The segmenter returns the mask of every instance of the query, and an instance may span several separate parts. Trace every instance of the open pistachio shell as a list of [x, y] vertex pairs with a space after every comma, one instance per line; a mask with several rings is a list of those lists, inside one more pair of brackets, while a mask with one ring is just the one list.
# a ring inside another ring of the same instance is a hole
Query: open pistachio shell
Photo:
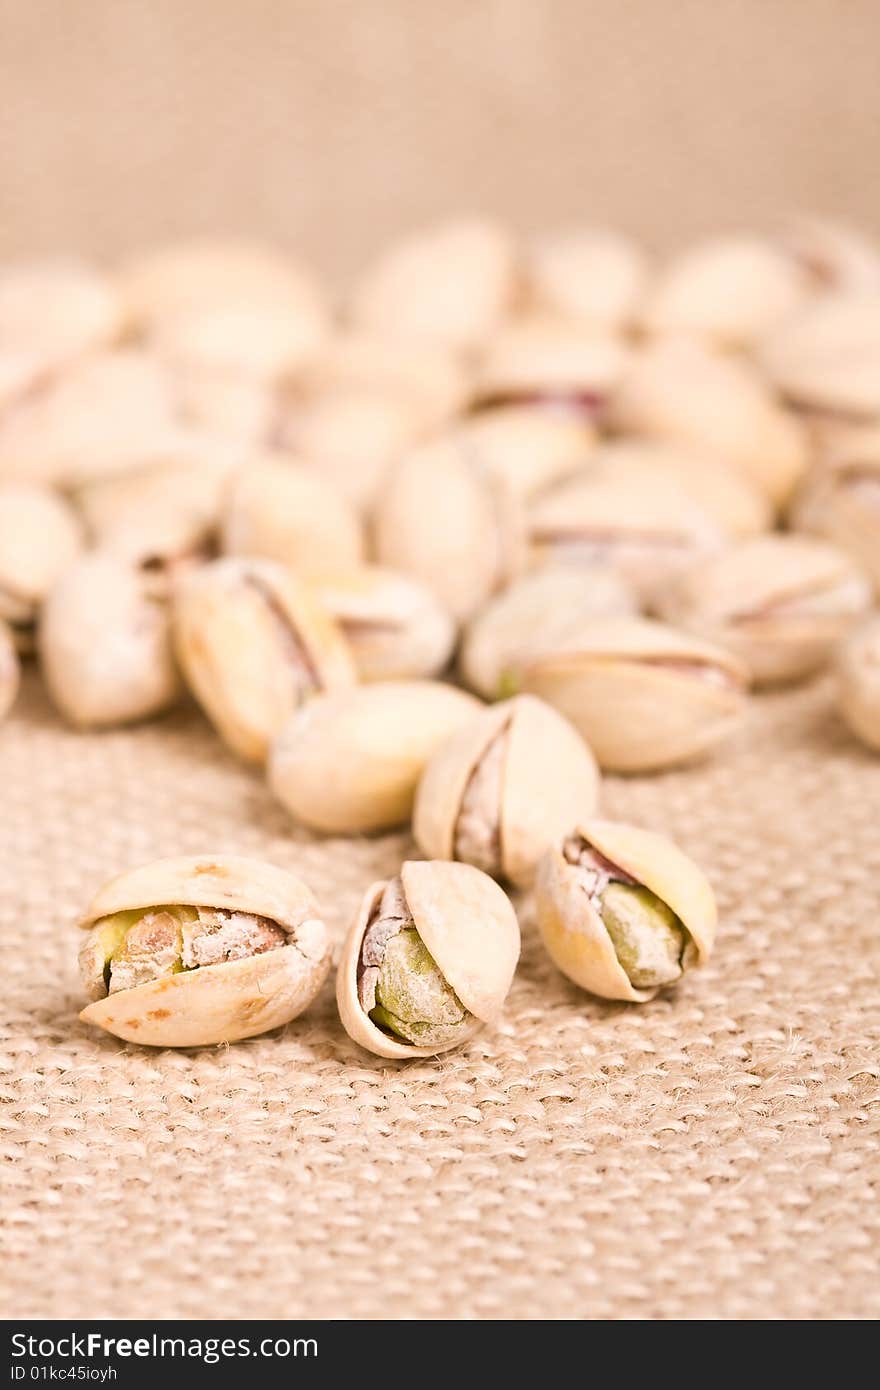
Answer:
[[880, 433], [861, 431], [856, 436], [843, 442], [811, 477], [798, 498], [792, 512], [792, 522], [799, 528], [822, 536], [845, 550], [870, 578], [876, 591], [880, 594]]
[[11, 631], [0, 618], [0, 721], [4, 718], [13, 704], [19, 687], [20, 675], [19, 663]]
[[646, 258], [636, 243], [620, 235], [597, 228], [578, 228], [549, 235], [537, 241], [526, 256], [524, 268], [525, 292], [528, 303], [536, 310], [594, 328], [616, 330], [624, 329], [634, 320], [636, 307], [642, 295], [647, 274]]
[[[117, 913], [166, 906], [218, 909], [266, 919], [284, 932], [286, 944], [263, 953], [181, 971], [98, 998], [81, 1012], [80, 1018], [124, 1039], [146, 1045], [184, 1047], [216, 1044], [253, 1036], [291, 1021], [312, 1001], [328, 973], [331, 953], [328, 935], [312, 894], [300, 879], [271, 865], [237, 856], [167, 858], [124, 874], [107, 884], [93, 901], [80, 925], [91, 932], [96, 923]], [[87, 981], [103, 968], [102, 946], [92, 931], [84, 947], [80, 962]]]
[[526, 317], [507, 324], [489, 343], [478, 373], [474, 389], [474, 404], [478, 408], [524, 405], [563, 408], [588, 420], [594, 419], [626, 371], [630, 353], [620, 338], [614, 334], [552, 319]]
[[838, 659], [839, 703], [840, 712], [851, 729], [868, 747], [880, 752], [880, 618], [874, 618], [854, 632], [842, 646]]
[[669, 621], [723, 646], [746, 665], [758, 685], [801, 679], [828, 661], [837, 642], [871, 606], [871, 586], [844, 551], [818, 541], [794, 535], [770, 535], [745, 541], [695, 565], [667, 590], [660, 605], [661, 614]]
[[435, 748], [480, 707], [474, 698], [448, 685], [432, 681], [384, 681], [324, 694], [311, 700], [287, 722], [272, 746], [269, 762], [269, 782], [277, 797], [298, 820], [314, 829], [331, 834], [358, 833], [386, 829], [403, 823], [410, 818], [418, 779]]
[[651, 620], [598, 618], [555, 648], [536, 657], [523, 671], [523, 688], [545, 699], [574, 724], [591, 747], [601, 767], [622, 772], [650, 771], [694, 760], [734, 731], [744, 711], [747, 673], [738, 660], [724, 650]]
[[10, 623], [19, 649], [26, 652], [32, 649], [35, 637], [35, 622], [44, 598], [55, 581], [77, 555], [83, 543], [83, 531], [75, 512], [62, 497], [42, 485], [11, 481], [0, 483], [0, 617]]
[[451, 656], [456, 637], [456, 623], [430, 589], [412, 578], [375, 565], [365, 565], [326, 575], [317, 582], [316, 589], [321, 602], [338, 623], [350, 646], [360, 680], [374, 680], [412, 678], [434, 675], [445, 667]]
[[301, 702], [323, 691], [353, 684], [356, 678], [353, 661], [341, 632], [307, 587], [283, 566], [269, 560], [229, 558], [212, 562], [184, 579], [174, 598], [173, 627], [176, 653], [191, 689], [229, 746], [242, 757], [259, 762], [265, 758], [270, 741]]
[[783, 240], [784, 249], [800, 264], [817, 289], [859, 294], [880, 291], [880, 245], [861, 231], [842, 223], [822, 218], [799, 216], [787, 230]]
[[[635, 989], [621, 963], [605, 923], [585, 890], [573, 865], [566, 859], [561, 844], [547, 851], [538, 867], [535, 895], [537, 920], [547, 949], [558, 967], [580, 987], [607, 998], [643, 1002], [653, 997], [657, 988]], [[629, 825], [604, 821], [586, 821], [572, 832], [613, 866], [657, 897], [680, 921], [694, 950], [697, 965], [703, 964], [712, 950], [718, 913], [711, 887], [700, 869], [667, 837]]]
[[[478, 712], [437, 749], [421, 776], [414, 809], [413, 832], [421, 850], [431, 859], [465, 859], [496, 876], [523, 887], [530, 882], [540, 855], [577, 821], [592, 814], [597, 803], [599, 779], [594, 757], [576, 730], [551, 707], [526, 694]], [[498, 766], [490, 782], [477, 783], [474, 776], [499, 739]]]
[[[457, 1039], [463, 1042], [480, 1024], [493, 1023], [500, 1014], [516, 968], [520, 946], [519, 926], [511, 902], [493, 880], [470, 865], [430, 861], [404, 863], [400, 874], [407, 903], [417, 931], [436, 966], [476, 1022]], [[363, 938], [387, 884], [383, 882], [369, 888], [344, 943], [337, 976], [337, 1002], [344, 1027], [352, 1039], [378, 1056], [396, 1059], [430, 1056], [445, 1048], [417, 1046], [401, 1041], [376, 1025], [362, 1007], [358, 993], [358, 976]]]

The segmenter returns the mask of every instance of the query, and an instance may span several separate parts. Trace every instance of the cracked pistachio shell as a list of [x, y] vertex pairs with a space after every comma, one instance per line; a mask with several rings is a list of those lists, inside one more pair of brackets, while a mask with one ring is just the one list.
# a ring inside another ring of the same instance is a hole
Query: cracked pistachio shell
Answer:
[[58, 577], [72, 562], [82, 546], [82, 528], [75, 512], [62, 497], [42, 485], [11, 481], [0, 483], [0, 617], [10, 624], [20, 650], [30, 650], [33, 645], [35, 621], [44, 598]]
[[880, 593], [880, 433], [874, 439], [864, 436], [837, 450], [813, 474], [796, 501], [792, 514], [793, 524], [799, 529], [819, 535], [845, 550], [870, 579], [876, 592]]
[[703, 337], [723, 347], [747, 348], [787, 316], [803, 301], [807, 290], [807, 277], [798, 264], [768, 241], [746, 236], [730, 236], [713, 239], [692, 247], [673, 259], [659, 276], [642, 311], [641, 324], [649, 333]]
[[595, 429], [591, 422], [579, 415], [566, 412], [556, 413], [532, 405], [486, 408], [466, 419], [460, 426], [457, 436], [462, 448], [474, 462], [502, 481], [514, 495], [526, 501], [577, 470], [592, 453], [596, 444]]
[[11, 631], [7, 625], [0, 618], [0, 721], [5, 718], [13, 704], [19, 688], [20, 676], [19, 662]]
[[602, 444], [589, 461], [598, 472], [606, 471], [628, 481], [636, 489], [648, 475], [652, 479], [651, 486], [670, 483], [687, 494], [691, 504], [701, 507], [721, 533], [735, 537], [752, 536], [770, 529], [773, 524], [773, 508], [766, 494], [749, 478], [727, 460], [706, 450], [672, 442], [660, 442], [644, 439], [619, 439]]
[[427, 342], [400, 340], [366, 331], [349, 329], [332, 336], [301, 379], [303, 387], [316, 394], [338, 391], [344, 399], [346, 391], [369, 398], [408, 401], [415, 420], [423, 420], [426, 428], [441, 425], [463, 409], [468, 393], [468, 372], [457, 354], [447, 348]]
[[880, 752], [880, 618], [875, 617], [853, 633], [841, 647], [838, 658], [839, 706], [841, 714], [852, 731], [870, 748]]
[[325, 694], [309, 701], [287, 722], [272, 746], [268, 772], [272, 791], [297, 820], [315, 830], [331, 834], [354, 834], [391, 828], [410, 819], [418, 779], [435, 749], [480, 706], [471, 695], [435, 681], [385, 681]]
[[30, 261], [9, 265], [0, 276], [0, 358], [11, 352], [30, 364], [30, 371], [22, 375], [19, 386], [22, 390], [37, 383], [42, 376], [65, 367], [86, 354], [111, 345], [124, 329], [123, 304], [112, 280], [87, 263], [71, 259]]
[[828, 295], [813, 299], [763, 341], [758, 360], [772, 383], [783, 395], [800, 405], [868, 419], [880, 415], [880, 289], [870, 294]]
[[871, 585], [845, 553], [829, 545], [796, 535], [769, 535], [740, 543], [694, 566], [669, 587], [660, 606], [661, 615], [670, 622], [723, 646], [747, 666], [756, 684], [771, 684], [801, 679], [829, 661], [836, 644], [871, 605]]
[[608, 424], [615, 432], [687, 444], [720, 455], [742, 470], [778, 508], [787, 502], [807, 467], [807, 435], [802, 425], [780, 406], [760, 376], [746, 361], [714, 353], [697, 340], [663, 338], [636, 355], [608, 406]]
[[[268, 863], [237, 856], [166, 858], [125, 873], [109, 882], [93, 900], [80, 926], [89, 931], [99, 919], [122, 911], [167, 905], [218, 908], [262, 916], [279, 925], [288, 936], [290, 944], [255, 956], [199, 967], [110, 994], [87, 1005], [79, 1018], [128, 1041], [155, 1046], [185, 1047], [218, 1044], [254, 1036], [292, 1021], [313, 1001], [329, 971], [331, 956], [329, 937], [313, 895], [300, 879]], [[87, 940], [80, 958], [84, 976], [91, 978], [102, 963], [93, 957], [97, 947]]]
[[91, 479], [125, 471], [141, 462], [178, 430], [170, 383], [159, 363], [146, 354], [133, 349], [88, 356], [69, 370], [30, 393], [0, 419], [0, 477], [11, 477], [73, 489]]
[[477, 466], [453, 436], [433, 442], [407, 454], [390, 473], [375, 513], [375, 539], [378, 562], [409, 575], [427, 585], [457, 620], [464, 620], [515, 574], [522, 564], [523, 521], [519, 501], [499, 480]]
[[844, 224], [814, 217], [801, 217], [787, 230], [783, 245], [808, 274], [817, 288], [858, 294], [880, 291], [880, 246], [861, 232]]
[[364, 538], [360, 520], [353, 507], [316, 473], [282, 457], [268, 457], [249, 463], [232, 482], [226, 499], [222, 529], [222, 546], [227, 554], [262, 557], [282, 563], [307, 580], [361, 563], [364, 552]]
[[602, 769], [624, 772], [653, 771], [695, 759], [719, 743], [737, 727], [745, 710], [747, 673], [738, 660], [724, 650], [655, 621], [640, 619], [594, 619], [577, 635], [570, 636], [554, 650], [535, 657], [523, 672], [523, 688], [547, 701], [574, 724], [591, 747]]
[[598, 413], [626, 371], [630, 353], [624, 342], [610, 333], [554, 320], [528, 317], [510, 322], [488, 344], [478, 373], [474, 391], [475, 405], [481, 407], [522, 404], [568, 407], [590, 419]]
[[588, 465], [583, 472], [551, 489], [530, 507], [528, 522], [532, 551], [537, 563], [606, 564], [616, 570], [647, 606], [672, 576], [704, 556], [721, 548], [725, 537], [707, 511], [672, 478], [643, 473], [635, 477], [614, 468]]
[[[538, 868], [535, 893], [536, 917], [547, 950], [560, 970], [582, 988], [606, 998], [642, 1002], [653, 998], [657, 989], [635, 989], [617, 957], [608, 931], [579, 883], [575, 871], [558, 846], [547, 851]], [[606, 821], [586, 821], [575, 829], [596, 851], [656, 895], [679, 918], [696, 950], [697, 966], [705, 963], [713, 947], [717, 922], [717, 910], [712, 889], [701, 870], [668, 837], [626, 824]]]
[[523, 670], [543, 652], [550, 651], [596, 617], [634, 615], [638, 608], [634, 593], [617, 572], [606, 566], [588, 566], [544, 567], [525, 574], [492, 599], [472, 618], [465, 631], [458, 664], [464, 682], [484, 699], [495, 700], [522, 688]]
[[302, 701], [320, 692], [354, 684], [356, 676], [348, 646], [337, 626], [304, 583], [283, 566], [270, 560], [227, 558], [209, 563], [186, 577], [173, 596], [173, 630], [176, 653], [189, 687], [227, 744], [244, 759], [263, 762], [271, 740]]
[[134, 567], [104, 551], [86, 553], [65, 570], [48, 594], [41, 613], [37, 644], [42, 671], [53, 701], [71, 724], [85, 728], [106, 726], [137, 721], [159, 713], [179, 699], [180, 684], [173, 658], [167, 605], [150, 595], [143, 576]]
[[315, 584], [319, 599], [338, 624], [348, 642], [361, 680], [368, 681], [434, 676], [449, 663], [456, 639], [456, 623], [429, 588], [415, 580], [379, 566], [365, 565], [324, 576]]
[[477, 347], [488, 337], [510, 305], [515, 288], [515, 248], [507, 230], [489, 221], [467, 219], [443, 223], [415, 234], [391, 246], [365, 273], [355, 288], [349, 307], [350, 320], [360, 329], [397, 339], [415, 339], [463, 352]]
[[541, 854], [579, 820], [595, 812], [600, 781], [594, 757], [578, 732], [550, 706], [532, 696], [524, 695], [477, 712], [435, 751], [420, 780], [414, 809], [413, 832], [421, 851], [430, 858], [449, 860], [456, 859], [456, 834], [463, 801], [472, 775], [495, 738], [505, 736], [499, 804], [485, 807], [488, 825], [498, 827], [498, 875], [520, 887], [529, 885]]
[[[500, 1014], [514, 975], [520, 948], [520, 936], [516, 913], [504, 892], [490, 877], [469, 865], [434, 861], [403, 863], [400, 873], [406, 899], [420, 937], [439, 970], [478, 1024], [465, 1035], [470, 1037], [479, 1025], [494, 1023]], [[421, 1047], [396, 1040], [377, 1026], [363, 1009], [358, 996], [357, 975], [364, 933], [388, 883], [380, 882], [369, 887], [344, 944], [337, 974], [337, 1002], [343, 1026], [354, 1041], [378, 1056], [395, 1059], [431, 1056], [447, 1048]]]
[[524, 268], [527, 301], [534, 310], [595, 328], [616, 331], [626, 328], [633, 320], [647, 277], [647, 260], [640, 248], [630, 239], [602, 229], [579, 228], [548, 235], [536, 242], [526, 256]]

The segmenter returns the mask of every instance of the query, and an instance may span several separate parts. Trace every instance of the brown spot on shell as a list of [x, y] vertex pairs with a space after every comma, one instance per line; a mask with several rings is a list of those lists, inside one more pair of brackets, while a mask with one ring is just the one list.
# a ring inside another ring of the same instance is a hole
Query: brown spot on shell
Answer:
[[209, 875], [220, 877], [224, 877], [228, 876], [228, 871], [224, 866], [209, 862], [197, 865], [194, 872], [196, 876]]
[[171, 1016], [170, 1010], [166, 1009], [157, 1009], [148, 1012], [148, 1017], [152, 1019], [163, 1019]]
[[[136, 1019], [126, 1020], [125, 1026], [129, 1027], [135, 1030], [140, 1027], [140, 1020]], [[110, 1021], [109, 1019], [106, 1021]]]

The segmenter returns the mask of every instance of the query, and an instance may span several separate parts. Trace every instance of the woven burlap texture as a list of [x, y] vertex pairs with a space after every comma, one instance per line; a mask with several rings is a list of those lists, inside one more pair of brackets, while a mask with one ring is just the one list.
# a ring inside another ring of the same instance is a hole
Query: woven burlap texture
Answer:
[[256, 774], [234, 762], [193, 708], [136, 730], [84, 736], [64, 729], [31, 676], [12, 718], [0, 729], [2, 1016], [2, 1305], [8, 1316], [189, 1317], [866, 1317], [879, 1315], [880, 1021], [877, 1008], [880, 761], [857, 746], [834, 717], [830, 682], [757, 700], [741, 738], [706, 765], [653, 778], [604, 781], [604, 812], [672, 833], [705, 867], [717, 887], [722, 922], [714, 960], [677, 990], [639, 1009], [588, 999], [550, 966], [523, 903], [524, 952], [502, 1026], [443, 1059], [393, 1065], [361, 1052], [340, 1029], [329, 984], [312, 1010], [282, 1032], [231, 1047], [184, 1052], [137, 1049], [79, 1024], [75, 918], [105, 877], [158, 855], [212, 851], [256, 854], [302, 873], [322, 900], [337, 941], [366, 884], [393, 871], [412, 846], [406, 837], [324, 842], [295, 831]]

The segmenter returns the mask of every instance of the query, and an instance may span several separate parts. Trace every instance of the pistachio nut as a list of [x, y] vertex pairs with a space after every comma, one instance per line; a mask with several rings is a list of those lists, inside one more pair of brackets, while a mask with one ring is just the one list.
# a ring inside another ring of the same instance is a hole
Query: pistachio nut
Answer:
[[596, 445], [595, 429], [589, 420], [575, 413], [550, 411], [534, 406], [504, 406], [483, 410], [462, 421], [457, 431], [457, 438], [462, 449], [471, 460], [501, 482], [515, 496], [527, 501], [574, 472], [592, 455]]
[[329, 338], [313, 362], [299, 378], [309, 392], [318, 397], [325, 392], [332, 397], [337, 391], [343, 400], [349, 391], [355, 399], [373, 397], [391, 402], [406, 399], [416, 420], [423, 420], [426, 428], [440, 426], [460, 411], [468, 396], [468, 373], [458, 355], [450, 349], [424, 341], [402, 340], [350, 328]]
[[604, 566], [546, 567], [524, 574], [491, 600], [472, 618], [464, 633], [459, 662], [460, 673], [467, 686], [489, 701], [516, 694], [522, 687], [523, 671], [543, 652], [551, 652], [569, 635], [582, 631], [596, 617], [635, 615], [638, 606], [633, 592], [616, 571]]
[[602, 768], [622, 772], [647, 772], [687, 762], [704, 754], [735, 730], [745, 709], [747, 672], [736, 658], [720, 648], [648, 619], [595, 619], [576, 634], [534, 658], [522, 671], [522, 688], [545, 699], [574, 724], [591, 747]]
[[235, 299], [181, 311], [160, 320], [148, 340], [154, 351], [174, 369], [214, 375], [218, 379], [242, 378], [264, 382], [282, 382], [316, 355], [328, 327], [325, 310], [319, 300], [310, 297], [292, 307], [284, 302], [266, 302], [261, 299]]
[[376, 565], [365, 565], [323, 577], [315, 584], [320, 601], [337, 622], [349, 644], [360, 679], [367, 681], [435, 675], [449, 663], [456, 639], [456, 624], [429, 588], [413, 579]]
[[459, 1045], [499, 1016], [513, 979], [520, 948], [519, 926], [511, 903], [493, 879], [467, 864], [428, 861], [404, 863], [398, 877], [369, 887], [344, 944], [337, 975], [337, 1002], [342, 1022], [351, 1039], [378, 1056], [395, 1059], [431, 1056]]
[[416, 578], [428, 586], [457, 620], [464, 620], [512, 577], [521, 564], [522, 520], [519, 501], [500, 480], [478, 466], [454, 437], [444, 437], [408, 453], [391, 471], [375, 512], [375, 543], [379, 562]]
[[323, 691], [348, 686], [356, 679], [353, 661], [341, 632], [301, 580], [280, 564], [270, 560], [226, 558], [209, 563], [187, 576], [176, 590], [173, 605], [173, 634], [176, 653], [189, 687], [227, 744], [243, 758], [262, 763], [271, 740], [301, 703]]
[[37, 645], [42, 671], [53, 700], [64, 716], [75, 726], [89, 728], [132, 722], [157, 714], [175, 702], [181, 691], [172, 653], [167, 605], [151, 596], [143, 576], [133, 567], [110, 553], [95, 551], [84, 554], [63, 572], [46, 597], [40, 619]]
[[641, 472], [635, 478], [613, 467], [596, 464], [547, 492], [531, 506], [528, 517], [529, 537], [537, 563], [585, 565], [589, 568], [607, 565], [617, 571], [647, 606], [672, 577], [698, 559], [721, 548], [725, 538], [709, 513], [681, 486], [667, 475]]
[[146, 457], [178, 427], [170, 383], [160, 365], [145, 353], [129, 350], [90, 356], [24, 397], [0, 419], [0, 476], [73, 488], [96, 477], [124, 471]]
[[19, 687], [20, 677], [19, 662], [11, 630], [0, 617], [0, 721], [6, 716], [14, 702]]
[[795, 503], [791, 520], [799, 528], [819, 535], [844, 549], [871, 580], [876, 592], [880, 594], [880, 433], [873, 437], [863, 434], [828, 455], [823, 466], [814, 471]]
[[23, 482], [0, 482], [0, 618], [9, 623], [19, 651], [31, 651], [34, 645], [36, 621], [44, 598], [55, 581], [73, 560], [82, 546], [82, 528], [75, 512], [65, 500], [47, 487]]
[[123, 874], [106, 885], [93, 900], [81, 925], [88, 933], [79, 956], [82, 979], [91, 1001], [79, 1017], [127, 1041], [162, 1047], [185, 1047], [218, 1044], [251, 1037], [290, 1022], [312, 1002], [329, 972], [331, 953], [328, 933], [312, 894], [300, 879], [272, 865], [240, 856], [166, 858]]
[[785, 235], [784, 248], [800, 265], [818, 289], [860, 293], [880, 292], [880, 246], [862, 232], [844, 224], [814, 217], [801, 217], [794, 222]]
[[279, 561], [307, 580], [361, 563], [365, 541], [359, 516], [340, 494], [315, 473], [279, 455], [250, 462], [233, 481], [226, 499], [222, 529], [223, 550], [230, 555], [256, 556]]
[[837, 642], [871, 606], [871, 585], [845, 553], [832, 546], [796, 535], [769, 535], [744, 541], [695, 565], [671, 584], [660, 602], [660, 612], [669, 622], [723, 646], [746, 665], [756, 685], [794, 681], [810, 674], [828, 661]]
[[365, 273], [355, 288], [349, 307], [351, 321], [360, 329], [394, 338], [419, 340], [461, 351], [477, 348], [495, 328], [511, 302], [515, 286], [515, 255], [512, 240], [506, 230], [488, 221], [473, 219], [444, 223], [412, 235], [389, 248]]
[[426, 857], [467, 862], [497, 878], [525, 887], [531, 882], [540, 855], [574, 823], [595, 813], [599, 782], [595, 758], [577, 731], [551, 707], [531, 696], [524, 695], [479, 711], [437, 748], [421, 776], [414, 806], [413, 833]]
[[111, 345], [120, 335], [124, 326], [123, 305], [113, 281], [93, 267], [77, 260], [60, 259], [13, 264], [0, 271], [0, 360], [15, 358], [23, 365], [17, 388], [23, 391], [39, 383], [46, 375], [59, 371], [86, 354]]
[[839, 705], [840, 711], [851, 730], [871, 749], [880, 751], [880, 618], [876, 617], [853, 632], [841, 647], [838, 659]]
[[814, 298], [762, 342], [759, 362], [776, 389], [796, 404], [865, 419], [880, 416], [880, 289], [870, 294], [830, 294]]
[[174, 373], [175, 401], [183, 422], [189, 428], [260, 449], [277, 442], [281, 413], [280, 390], [276, 383], [258, 378], [190, 366], [183, 368], [178, 366]]
[[650, 1000], [660, 988], [676, 983], [689, 968], [705, 964], [714, 943], [717, 915], [712, 889], [699, 867], [665, 836], [629, 825], [604, 821], [583, 821], [546, 852], [538, 867], [535, 895], [537, 921], [548, 952], [561, 971], [582, 988], [606, 998], [638, 1002]]
[[299, 822], [327, 834], [352, 834], [383, 830], [405, 823], [411, 816], [417, 784], [424, 768], [436, 748], [480, 707], [476, 699], [449, 685], [425, 680], [376, 682], [348, 690], [333, 691], [310, 700], [283, 726], [270, 751], [268, 773], [271, 790]]
[[689, 444], [728, 459], [748, 476], [778, 508], [786, 503], [804, 474], [808, 461], [806, 433], [802, 425], [781, 407], [756, 371], [744, 360], [713, 353], [696, 339], [661, 338], [637, 355], [610, 402], [606, 416], [614, 432]]
[[534, 244], [526, 256], [524, 270], [527, 303], [537, 312], [553, 315], [595, 328], [616, 331], [624, 330], [633, 322], [637, 306], [642, 296], [647, 276], [646, 258], [636, 243], [626, 237], [602, 229], [580, 228], [545, 236]]
[[555, 320], [525, 318], [508, 323], [488, 344], [475, 382], [473, 405], [476, 410], [516, 405], [563, 410], [592, 422], [601, 414], [609, 397], [625, 373], [630, 353], [621, 339], [609, 333]]
[[751, 236], [728, 236], [716, 238], [692, 247], [673, 259], [657, 279], [641, 313], [641, 325], [651, 333], [702, 337], [725, 348], [748, 348], [786, 317], [804, 300], [808, 287], [807, 276], [793, 259], [769, 242]]

